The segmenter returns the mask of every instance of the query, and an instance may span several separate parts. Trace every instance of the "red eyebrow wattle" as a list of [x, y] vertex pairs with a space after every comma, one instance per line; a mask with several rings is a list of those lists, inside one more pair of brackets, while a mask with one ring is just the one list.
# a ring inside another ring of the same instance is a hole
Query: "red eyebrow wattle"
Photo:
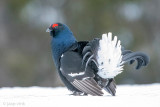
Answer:
[[57, 24], [53, 24], [52, 27], [53, 28], [59, 25]]

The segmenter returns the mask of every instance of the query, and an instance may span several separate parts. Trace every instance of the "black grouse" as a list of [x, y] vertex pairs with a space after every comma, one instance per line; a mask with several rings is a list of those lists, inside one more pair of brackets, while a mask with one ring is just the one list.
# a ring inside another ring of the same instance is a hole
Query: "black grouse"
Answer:
[[65, 85], [69, 90], [73, 92], [73, 95], [87, 95], [89, 94], [95, 96], [101, 96], [104, 94], [102, 90], [104, 90], [114, 96], [116, 92], [116, 84], [114, 78], [117, 75], [122, 72], [124, 64], [128, 62], [132, 65], [137, 60], [137, 64], [136, 69], [140, 69], [142, 66], [146, 66], [149, 62], [149, 59], [147, 55], [141, 52], [133, 52], [129, 50], [125, 50], [121, 45], [120, 40], [117, 40], [117, 36], [115, 36], [112, 40], [112, 33], [104, 34], [102, 35], [102, 39], [98, 38], [94, 39], [91, 41], [77, 41], [74, 36], [70, 29], [69, 29], [67, 25], [59, 23], [54, 23], [56, 24], [51, 24], [49, 28], [45, 31], [50, 32], [51, 38], [51, 47], [52, 49], [53, 59], [59, 75], [61, 79]]

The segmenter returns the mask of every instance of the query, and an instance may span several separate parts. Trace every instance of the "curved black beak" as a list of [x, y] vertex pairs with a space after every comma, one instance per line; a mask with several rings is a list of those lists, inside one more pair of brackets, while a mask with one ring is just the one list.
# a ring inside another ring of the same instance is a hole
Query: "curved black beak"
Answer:
[[52, 30], [48, 28], [47, 27], [46, 32], [50, 32]]

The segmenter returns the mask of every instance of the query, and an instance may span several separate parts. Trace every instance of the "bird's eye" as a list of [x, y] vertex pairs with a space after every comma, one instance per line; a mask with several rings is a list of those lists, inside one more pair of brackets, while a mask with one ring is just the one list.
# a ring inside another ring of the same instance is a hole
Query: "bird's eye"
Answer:
[[52, 28], [54, 28], [58, 26], [58, 24], [55, 24], [51, 25]]

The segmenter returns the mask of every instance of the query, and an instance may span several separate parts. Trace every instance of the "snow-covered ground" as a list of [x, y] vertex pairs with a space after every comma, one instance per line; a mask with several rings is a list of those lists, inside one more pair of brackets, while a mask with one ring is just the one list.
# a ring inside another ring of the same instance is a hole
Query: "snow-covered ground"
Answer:
[[112, 96], [106, 93], [104, 96], [73, 96], [69, 95], [70, 93], [67, 89], [62, 87], [54, 88], [34, 87], [30, 87], [24, 88], [20, 87], [8, 88], [0, 88], [0, 107], [160, 107], [160, 84], [156, 83], [158, 84], [138, 85], [118, 85], [117, 87], [117, 91], [116, 96]]

